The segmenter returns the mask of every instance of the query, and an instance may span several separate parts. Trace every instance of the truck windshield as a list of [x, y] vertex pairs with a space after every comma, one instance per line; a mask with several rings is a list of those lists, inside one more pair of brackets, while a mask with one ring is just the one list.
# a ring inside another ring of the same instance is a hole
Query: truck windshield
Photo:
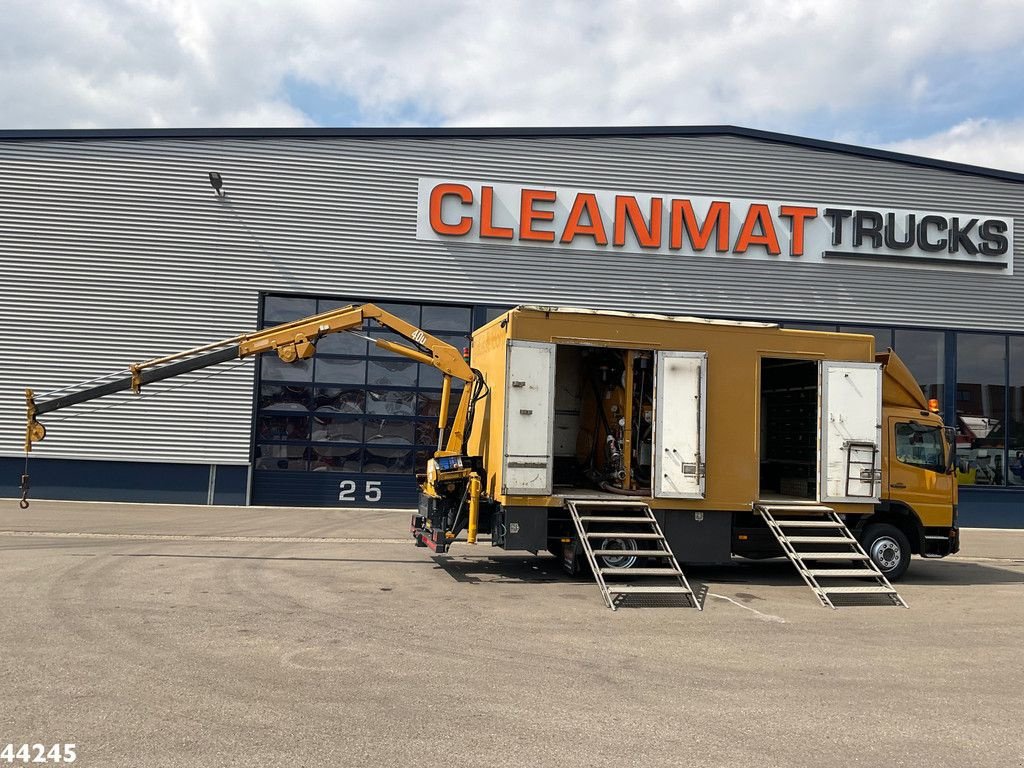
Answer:
[[897, 459], [903, 463], [928, 469], [937, 472], [945, 471], [944, 450], [941, 428], [911, 423], [898, 423], [895, 428], [895, 451]]

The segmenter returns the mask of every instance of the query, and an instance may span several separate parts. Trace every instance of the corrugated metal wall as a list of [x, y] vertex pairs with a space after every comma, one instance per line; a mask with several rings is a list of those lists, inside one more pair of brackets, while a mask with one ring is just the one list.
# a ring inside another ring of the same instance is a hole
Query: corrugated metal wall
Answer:
[[[1019, 183], [737, 136], [499, 137], [350, 137], [53, 139], [0, 141], [0, 262], [5, 297], [0, 306], [0, 456], [18, 456], [23, 440], [23, 389], [48, 390], [122, 368], [125, 364], [255, 328], [259, 290], [498, 304], [545, 303], [725, 316], [1011, 330], [1024, 329], [1024, 201]], [[415, 240], [416, 182], [420, 175], [633, 190], [976, 212], [1016, 217], [1015, 276], [832, 264], [828, 267], [645, 254], [564, 254], [518, 247], [454, 245]], [[240, 363], [213, 375], [151, 387], [154, 398], [114, 397], [47, 418], [50, 435], [37, 451], [46, 456], [232, 464], [249, 461], [252, 363]], [[218, 200], [207, 183], [209, 170], [222, 173], [228, 196]]]

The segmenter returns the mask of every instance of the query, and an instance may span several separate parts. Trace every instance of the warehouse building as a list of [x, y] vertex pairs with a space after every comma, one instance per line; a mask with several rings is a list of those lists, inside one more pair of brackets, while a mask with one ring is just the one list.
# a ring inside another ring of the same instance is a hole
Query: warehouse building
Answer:
[[[372, 301], [460, 348], [474, 329], [516, 304], [571, 306], [777, 322], [788, 327], [866, 332], [901, 355], [957, 434], [961, 523], [1024, 527], [1024, 175], [733, 127], [602, 129], [325, 129], [0, 132], [0, 266], [6, 298], [0, 310], [0, 496], [15, 497], [24, 465], [24, 388], [44, 395], [148, 359], [346, 304]], [[441, 382], [437, 372], [344, 334], [323, 339], [314, 359], [293, 366], [268, 358], [228, 363], [147, 388], [141, 395], [116, 395], [56, 413], [45, 421], [50, 435], [30, 455], [33, 496], [41, 498], [302, 506], [413, 506], [416, 471], [435, 444]]]

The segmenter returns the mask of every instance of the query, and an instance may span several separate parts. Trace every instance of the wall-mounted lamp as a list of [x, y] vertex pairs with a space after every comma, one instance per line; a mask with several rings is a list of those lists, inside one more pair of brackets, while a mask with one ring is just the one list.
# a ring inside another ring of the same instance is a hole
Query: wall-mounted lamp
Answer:
[[221, 175], [217, 172], [209, 172], [209, 180], [211, 186], [218, 197], [225, 197], [226, 193], [223, 189], [223, 181]]

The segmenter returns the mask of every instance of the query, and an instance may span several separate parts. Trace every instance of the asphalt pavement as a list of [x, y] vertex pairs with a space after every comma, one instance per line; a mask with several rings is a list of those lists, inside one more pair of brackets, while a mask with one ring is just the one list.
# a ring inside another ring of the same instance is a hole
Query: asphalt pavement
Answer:
[[0, 751], [7, 744], [75, 744], [78, 766], [594, 766], [1024, 766], [1024, 532], [966, 530], [961, 554], [944, 560], [916, 560], [899, 588], [911, 607], [823, 608], [786, 562], [745, 562], [726, 567], [686, 569], [706, 609], [656, 608], [606, 609], [594, 582], [565, 576], [551, 557], [459, 545], [449, 557], [414, 547], [408, 536], [408, 512], [151, 506], [37, 501], [26, 511], [0, 500]]

